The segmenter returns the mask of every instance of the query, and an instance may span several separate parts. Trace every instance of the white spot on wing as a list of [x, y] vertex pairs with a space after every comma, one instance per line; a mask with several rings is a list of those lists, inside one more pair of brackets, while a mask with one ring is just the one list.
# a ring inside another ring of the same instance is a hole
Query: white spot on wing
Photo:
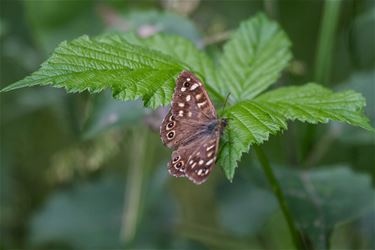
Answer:
[[199, 165], [202, 165], [204, 162], [205, 161], [201, 160], [199, 161]]
[[206, 101], [202, 102], [197, 104], [199, 108], [200, 108], [206, 104], [208, 102]]
[[183, 110], [180, 110], [178, 115], [181, 117], [183, 117]]
[[181, 89], [182, 92], [186, 91], [186, 89], [187, 88], [183, 87]]
[[196, 89], [199, 85], [196, 83], [195, 83], [191, 86], [190, 90], [192, 90]]
[[187, 77], [186, 81], [190, 81], [192, 79], [188, 78]]
[[188, 95], [186, 97], [186, 101], [190, 101], [191, 97], [192, 96]]
[[210, 160], [206, 163], [206, 166], [208, 166], [215, 160], [212, 159]]
[[215, 147], [215, 145], [211, 145], [213, 146], [207, 147], [206, 151], [210, 151], [211, 149]]
[[186, 105], [183, 103], [178, 103], [179, 108], [180, 107], [184, 107]]
[[188, 113], [188, 117], [191, 117], [192, 116], [192, 112], [189, 111]]
[[196, 97], [196, 100], [200, 100], [202, 96], [202, 94], [198, 94], [194, 97]]

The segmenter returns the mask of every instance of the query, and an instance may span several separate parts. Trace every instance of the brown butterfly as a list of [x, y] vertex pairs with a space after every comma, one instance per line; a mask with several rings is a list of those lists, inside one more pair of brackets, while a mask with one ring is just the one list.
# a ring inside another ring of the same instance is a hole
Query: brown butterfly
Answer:
[[183, 71], [176, 80], [176, 86], [171, 104], [171, 108], [165, 117], [160, 128], [160, 135], [163, 142], [167, 147], [174, 149], [172, 155], [172, 159], [168, 164], [168, 170], [171, 175], [178, 177], [186, 177], [196, 184], [200, 184], [206, 181], [215, 164], [219, 145], [219, 141], [224, 128], [227, 124], [227, 119], [217, 119], [216, 111], [204, 87], [199, 79], [192, 73], [187, 71]]

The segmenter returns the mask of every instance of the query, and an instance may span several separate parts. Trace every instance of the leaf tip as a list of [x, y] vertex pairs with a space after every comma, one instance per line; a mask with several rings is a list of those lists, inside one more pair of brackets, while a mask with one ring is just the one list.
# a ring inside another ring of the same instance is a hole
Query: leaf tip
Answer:
[[19, 84], [17, 84], [18, 82], [11, 84], [7, 86], [2, 89], [0, 89], [0, 93], [8, 92], [16, 89], [22, 88], [24, 86], [19, 86]]

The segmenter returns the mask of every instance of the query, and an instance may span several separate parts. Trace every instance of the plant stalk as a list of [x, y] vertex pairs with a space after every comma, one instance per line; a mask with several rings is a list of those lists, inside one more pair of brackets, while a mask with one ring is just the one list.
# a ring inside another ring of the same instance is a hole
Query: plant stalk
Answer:
[[147, 144], [147, 133], [145, 133], [141, 130], [134, 128], [131, 140], [131, 144], [134, 145], [131, 149], [129, 165], [129, 169], [126, 188], [124, 194], [124, 208], [122, 221], [120, 233], [120, 237], [126, 244], [130, 244], [134, 239], [138, 228], [139, 220], [141, 215], [143, 184], [145, 176], [145, 156], [144, 152]]
[[319, 38], [317, 46], [317, 54], [315, 62], [315, 67], [314, 80], [322, 84], [328, 84], [331, 69], [332, 53], [338, 21], [339, 14], [340, 10], [341, 0], [325, 0], [323, 8], [323, 15], [322, 22], [320, 26], [320, 31]]
[[298, 249], [303, 249], [303, 242], [299, 232], [296, 227], [292, 216], [288, 206], [280, 185], [277, 180], [275, 176], [267, 158], [260, 146], [255, 145], [254, 148], [255, 152], [260, 163], [268, 180], [271, 185], [273, 191], [277, 198], [280, 207], [285, 218], [287, 222], [288, 227], [292, 237], [293, 242], [297, 250]]
[[[323, 6], [323, 10], [322, 21], [320, 25], [319, 38], [317, 45], [315, 62], [314, 69], [314, 81], [321, 84], [328, 85], [330, 80], [332, 63], [332, 59], [333, 49], [335, 41], [335, 36], [339, 19], [340, 9], [341, 3], [344, 1], [340, 0], [325, 0]], [[316, 135], [316, 131], [317, 131], [315, 126], [309, 125], [306, 132], [304, 139], [304, 144], [302, 150], [303, 159], [307, 158], [314, 146]]]

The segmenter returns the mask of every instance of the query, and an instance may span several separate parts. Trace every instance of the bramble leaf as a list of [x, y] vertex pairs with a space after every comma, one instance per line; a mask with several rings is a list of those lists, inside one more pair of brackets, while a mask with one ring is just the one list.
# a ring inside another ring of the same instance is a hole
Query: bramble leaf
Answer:
[[285, 33], [276, 22], [269, 20], [263, 13], [258, 15], [242, 23], [239, 28], [233, 35], [231, 39], [224, 45], [224, 53], [220, 59], [218, 72], [219, 78], [218, 87], [222, 95], [225, 96], [229, 93], [234, 101], [240, 101], [252, 99], [266, 89], [277, 80], [281, 72], [287, 65], [291, 58], [290, 45], [290, 41]]
[[238, 103], [226, 110], [225, 116], [229, 118], [229, 125], [226, 129], [225, 142], [222, 147], [222, 152], [218, 161], [223, 167], [227, 177], [231, 180], [234, 175], [234, 171], [241, 156], [242, 152], [247, 152], [252, 144], [259, 144], [267, 140], [270, 134], [275, 134], [280, 130], [287, 129], [287, 120], [297, 120], [310, 123], [326, 123], [330, 120], [344, 122], [354, 126], [358, 126], [368, 130], [373, 131], [366, 116], [363, 114], [362, 110], [365, 105], [365, 100], [362, 95], [353, 91], [346, 91], [335, 93], [321, 86], [314, 83], [310, 83], [303, 86], [297, 87], [283, 87], [266, 93], [254, 99]]
[[345, 122], [353, 126], [358, 126], [368, 130], [373, 130], [369, 123], [368, 119], [362, 112], [366, 103], [364, 97], [360, 94], [351, 90], [335, 93], [315, 83], [310, 83], [300, 87], [285, 87], [270, 91], [256, 98], [255, 101], [262, 102], [264, 106], [271, 108], [276, 111], [281, 113], [288, 119], [294, 120], [296, 119], [303, 122], [316, 123], [326, 123], [330, 120]]
[[210, 96], [218, 100], [222, 101], [225, 99], [215, 90], [218, 80], [218, 78], [213, 61], [207, 56], [207, 54], [200, 50], [190, 41], [175, 35], [159, 34], [152, 36], [147, 39], [143, 39], [133, 33], [128, 33], [123, 36], [129, 43], [147, 47], [177, 59], [186, 64], [187, 68], [197, 74], [204, 83], [206, 88], [210, 94]]
[[270, 135], [287, 128], [287, 120], [298, 120], [311, 123], [326, 122], [330, 120], [343, 122], [374, 131], [363, 113], [365, 99], [359, 94], [353, 91], [335, 93], [314, 83], [298, 87], [284, 87], [259, 95], [275, 82], [291, 57], [289, 39], [276, 23], [270, 20], [264, 14], [260, 14], [244, 22], [225, 46], [217, 68], [211, 59], [191, 42], [178, 36], [158, 34], [147, 39], [141, 39], [132, 33], [120, 34], [108, 34], [95, 38], [81, 37], [69, 42], [63, 42], [46, 62], [42, 64], [41, 68], [30, 76], [7, 87], [3, 91], [37, 85], [49, 85], [66, 88], [70, 93], [83, 91], [98, 92], [104, 89], [111, 89], [114, 97], [123, 100], [132, 100], [142, 97], [145, 106], [154, 108], [168, 103], [171, 99], [177, 76], [183, 69], [193, 71], [205, 84], [211, 98], [221, 102], [226, 94], [231, 93], [231, 105], [223, 112], [223, 116], [229, 118], [228, 126], [225, 130], [221, 145], [222, 149], [218, 160], [229, 180], [233, 178], [235, 170], [243, 152], [247, 152], [252, 144], [267, 141]]
[[99, 92], [106, 88], [112, 89], [115, 98], [126, 100], [142, 97], [146, 106], [155, 107], [169, 102], [173, 91], [174, 80], [184, 67], [182, 63], [173, 58], [153, 50], [130, 44], [120, 36], [115, 35], [91, 39], [85, 35], [70, 42], [62, 42], [52, 55], [46, 62], [42, 64], [41, 68], [30, 76], [7, 87], [2, 91], [6, 91], [28, 86], [41, 85], [51, 85], [55, 87], [63, 87], [69, 92], [80, 92], [87, 90], [90, 92]]

